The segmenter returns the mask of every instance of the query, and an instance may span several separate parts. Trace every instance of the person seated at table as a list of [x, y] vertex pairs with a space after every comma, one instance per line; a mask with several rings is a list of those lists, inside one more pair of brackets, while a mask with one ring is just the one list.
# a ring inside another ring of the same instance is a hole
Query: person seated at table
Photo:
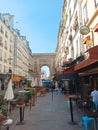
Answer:
[[95, 105], [96, 108], [98, 108], [98, 87], [94, 87], [94, 89], [91, 93], [92, 100]]

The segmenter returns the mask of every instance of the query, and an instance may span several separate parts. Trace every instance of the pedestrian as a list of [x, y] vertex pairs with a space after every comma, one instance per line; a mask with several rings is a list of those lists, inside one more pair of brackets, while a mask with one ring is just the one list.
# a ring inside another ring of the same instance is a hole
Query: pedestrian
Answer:
[[58, 89], [58, 82], [56, 80], [55, 85], [55, 90], [58, 94], [59, 87]]
[[29, 103], [29, 107], [31, 111], [32, 104], [32, 100], [30, 98]]
[[4, 83], [2, 83], [1, 88], [2, 92], [4, 89]]
[[98, 87], [94, 87], [94, 89], [91, 93], [91, 97], [94, 104], [95, 104], [96, 108], [98, 108]]

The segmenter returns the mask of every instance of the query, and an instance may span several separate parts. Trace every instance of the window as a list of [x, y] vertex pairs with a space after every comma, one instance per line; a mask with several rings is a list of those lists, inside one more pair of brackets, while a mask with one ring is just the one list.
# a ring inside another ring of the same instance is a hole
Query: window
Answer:
[[2, 72], [2, 65], [0, 63], [0, 72]]
[[0, 32], [3, 34], [4, 33], [3, 28], [4, 27], [0, 26]]
[[84, 16], [84, 24], [86, 24], [87, 23], [89, 18], [88, 17], [88, 12], [87, 7], [87, 3], [86, 3], [83, 10]]
[[2, 49], [0, 49], [0, 61], [2, 61]]
[[1, 35], [0, 38], [0, 46], [3, 46], [2, 39]]
[[7, 41], [5, 41], [4, 48], [7, 49]]
[[10, 36], [10, 41], [12, 44], [12, 36]]
[[8, 34], [6, 30], [5, 35], [5, 37], [8, 38]]
[[12, 53], [12, 46], [10, 44], [9, 48], [9, 52]]
[[7, 53], [5, 51], [4, 56], [4, 62], [7, 62]]
[[4, 64], [4, 73], [6, 73], [6, 66]]
[[98, 7], [98, 0], [95, 0], [95, 6]]

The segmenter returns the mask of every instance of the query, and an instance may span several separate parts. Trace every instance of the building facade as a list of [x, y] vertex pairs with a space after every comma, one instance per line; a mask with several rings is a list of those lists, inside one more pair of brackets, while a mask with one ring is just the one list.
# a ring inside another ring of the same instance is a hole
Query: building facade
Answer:
[[13, 16], [8, 14], [8, 15], [5, 14], [1, 15], [0, 13], [0, 74], [1, 78], [0, 76], [1, 81], [6, 78], [7, 74], [9, 71], [9, 69], [13, 70], [13, 57], [14, 49], [13, 51], [14, 46], [14, 42], [13, 29]]
[[5, 81], [9, 72], [10, 69], [13, 76], [12, 80], [14, 81], [12, 82], [18, 82], [24, 79], [25, 78], [29, 78], [31, 76], [32, 68], [32, 56], [31, 51], [29, 46], [29, 42], [27, 41], [25, 36], [21, 36], [19, 30], [14, 28], [14, 16], [9, 14], [10, 13], [5, 13], [7, 14], [0, 14], [0, 81], [3, 82]]
[[[60, 24], [58, 35], [58, 42], [56, 52], [56, 69], [61, 71], [61, 73], [68, 73], [69, 69], [78, 74], [80, 83], [79, 85], [82, 93], [83, 92], [84, 93], [84, 90], [89, 90], [91, 91], [93, 88], [94, 87], [98, 86], [98, 73], [97, 66], [98, 64], [97, 51], [96, 51], [98, 47], [98, 32], [98, 1], [96, 0], [88, 1], [90, 0], [65, 0], [64, 2], [62, 14], [62, 18]], [[85, 89], [83, 90], [83, 88], [87, 88]], [[86, 93], [84, 94], [86, 95], [88, 94]], [[69, 66], [68, 64], [69, 62]], [[62, 69], [63, 67], [63, 71]]]

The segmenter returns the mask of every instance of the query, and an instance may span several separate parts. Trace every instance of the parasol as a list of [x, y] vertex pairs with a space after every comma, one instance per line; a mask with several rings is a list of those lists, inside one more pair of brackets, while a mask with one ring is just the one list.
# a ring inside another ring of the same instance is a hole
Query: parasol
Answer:
[[10, 78], [10, 81], [9, 81], [7, 89], [5, 93], [4, 100], [5, 98], [8, 102], [9, 100], [8, 105], [8, 114], [9, 112], [10, 106], [10, 102], [14, 97], [14, 95], [12, 85], [12, 80]]

